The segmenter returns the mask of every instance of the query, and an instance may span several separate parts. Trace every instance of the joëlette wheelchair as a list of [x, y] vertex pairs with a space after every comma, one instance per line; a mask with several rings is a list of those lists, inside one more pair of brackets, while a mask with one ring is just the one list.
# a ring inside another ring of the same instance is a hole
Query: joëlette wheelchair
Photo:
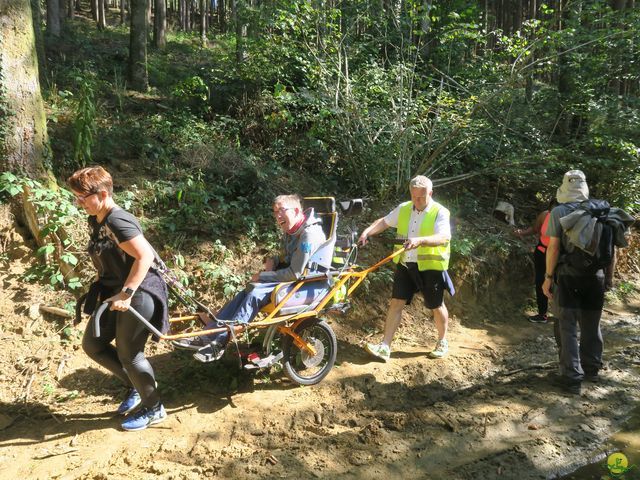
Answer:
[[[165, 280], [172, 295], [193, 313], [170, 318], [171, 328], [169, 334], [163, 334], [130, 306], [130, 311], [160, 340], [172, 340], [228, 332], [230, 337], [227, 352], [233, 352], [234, 343], [241, 367], [248, 370], [266, 369], [280, 364], [288, 377], [299, 385], [315, 385], [328, 375], [335, 363], [337, 351], [336, 335], [325, 317], [331, 314], [343, 314], [350, 308], [350, 296], [366, 277], [370, 273], [402, 253], [404, 249], [398, 250], [369, 268], [362, 268], [357, 265], [357, 231], [353, 225], [347, 227], [347, 233], [337, 235], [338, 213], [334, 197], [308, 197], [303, 200], [303, 208], [313, 208], [317, 217], [321, 218], [327, 240], [311, 257], [309, 265], [319, 264], [325, 255], [331, 255], [331, 268], [326, 271], [307, 272], [296, 281], [279, 284], [272, 293], [270, 303], [261, 309], [260, 314], [255, 320], [247, 324], [228, 322], [217, 319], [209, 308], [190, 295], [168, 268], [160, 261], [156, 267]], [[357, 215], [362, 209], [362, 199], [357, 199], [336, 203], [343, 216]], [[224, 324], [224, 327], [198, 329], [183, 326], [187, 323], [199, 322], [205, 326], [213, 321]], [[96, 311], [95, 334], [99, 335], [100, 317], [109, 305], [103, 303]]]

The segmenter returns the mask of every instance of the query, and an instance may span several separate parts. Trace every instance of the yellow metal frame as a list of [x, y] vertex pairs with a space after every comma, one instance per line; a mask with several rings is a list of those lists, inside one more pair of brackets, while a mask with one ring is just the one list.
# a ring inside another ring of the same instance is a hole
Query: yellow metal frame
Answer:
[[[313, 346], [304, 341], [295, 331], [299, 324], [306, 319], [320, 315], [325, 307], [339, 290], [353, 279], [352, 284], [348, 287], [346, 297], [348, 298], [369, 274], [405, 251], [403, 247], [370, 267], [357, 271], [355, 267], [337, 274], [337, 280], [332, 288], [318, 304], [313, 308], [302, 312], [283, 315], [278, 315], [279, 311], [284, 307], [289, 299], [306, 283], [325, 279], [329, 277], [320, 276], [298, 280], [284, 298], [277, 305], [269, 304], [262, 311], [268, 314], [264, 319], [241, 325], [233, 325], [234, 331], [237, 335], [247, 330], [259, 328], [266, 328], [278, 324], [278, 330], [282, 334], [291, 336], [296, 346], [306, 351], [311, 355], [315, 355], [316, 351]], [[216, 327], [216, 328], [164, 335], [159, 338], [165, 340], [172, 340], [214, 334], [228, 331], [228, 327]], [[171, 324], [197, 320], [205, 324], [209, 318], [207, 314], [201, 314], [176, 317], [169, 319]]]

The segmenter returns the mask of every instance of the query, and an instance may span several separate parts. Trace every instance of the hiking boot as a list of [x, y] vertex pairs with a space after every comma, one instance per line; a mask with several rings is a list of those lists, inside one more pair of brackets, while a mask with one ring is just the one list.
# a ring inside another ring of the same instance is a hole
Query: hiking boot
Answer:
[[529, 316], [528, 319], [530, 322], [535, 323], [546, 324], [548, 321], [548, 316], [545, 314], [537, 314], [535, 315]]
[[130, 388], [127, 393], [125, 400], [121, 403], [116, 412], [121, 415], [126, 415], [133, 411], [139, 406], [141, 402], [141, 398], [138, 392], [135, 388]]
[[390, 347], [387, 345], [382, 343], [378, 344], [367, 343], [365, 346], [365, 350], [370, 354], [386, 362], [390, 359], [390, 352], [391, 354]]
[[215, 341], [209, 343], [205, 346], [201, 348], [195, 353], [193, 354], [193, 358], [203, 363], [207, 363], [212, 362], [218, 360], [223, 356], [225, 351], [224, 346], [219, 344]]
[[442, 339], [437, 342], [435, 347], [433, 351], [428, 354], [429, 358], [436, 359], [443, 358], [447, 354], [448, 350], [448, 343], [446, 339]]
[[586, 372], [585, 371], [583, 380], [589, 382], [594, 383], [598, 383], [601, 379], [598, 372], [596, 371], [594, 372]]
[[175, 340], [171, 342], [174, 347], [180, 349], [188, 350], [197, 351], [206, 346], [211, 342], [206, 340], [204, 337], [197, 336], [192, 338], [186, 338]]
[[142, 407], [140, 410], [123, 421], [121, 425], [124, 430], [129, 431], [137, 431], [145, 429], [149, 426], [155, 424], [162, 422], [167, 416], [163, 404], [159, 403], [153, 407]]
[[581, 381], [577, 380], [572, 380], [564, 376], [553, 373], [548, 376], [548, 380], [551, 385], [561, 390], [566, 393], [574, 395], [581, 395]]

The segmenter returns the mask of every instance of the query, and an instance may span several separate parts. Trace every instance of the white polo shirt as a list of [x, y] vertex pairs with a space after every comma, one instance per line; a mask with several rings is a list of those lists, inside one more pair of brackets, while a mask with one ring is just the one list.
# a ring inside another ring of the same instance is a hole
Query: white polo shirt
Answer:
[[[427, 214], [434, 205], [434, 201], [430, 201], [426, 208], [421, 212], [412, 207], [409, 223], [408, 234], [408, 238], [420, 237], [420, 227]], [[434, 234], [443, 234], [447, 239], [451, 239], [450, 216], [449, 211], [443, 207], [437, 213], [434, 229]], [[398, 223], [400, 209], [401, 205], [399, 205], [383, 218], [388, 226], [396, 228]], [[404, 262], [417, 262], [417, 249], [412, 249], [404, 252]]]

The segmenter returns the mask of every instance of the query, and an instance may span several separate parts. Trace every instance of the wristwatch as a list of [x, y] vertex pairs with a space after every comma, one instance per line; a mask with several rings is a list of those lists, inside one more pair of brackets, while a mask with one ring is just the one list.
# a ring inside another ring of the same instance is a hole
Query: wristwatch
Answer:
[[545, 279], [551, 279], [553, 278], [553, 274], [549, 274], [545, 273], [545, 276], [544, 274]]
[[132, 297], [134, 295], [135, 291], [134, 289], [127, 287], [123, 287], [121, 291], [127, 295], [128, 297]]

